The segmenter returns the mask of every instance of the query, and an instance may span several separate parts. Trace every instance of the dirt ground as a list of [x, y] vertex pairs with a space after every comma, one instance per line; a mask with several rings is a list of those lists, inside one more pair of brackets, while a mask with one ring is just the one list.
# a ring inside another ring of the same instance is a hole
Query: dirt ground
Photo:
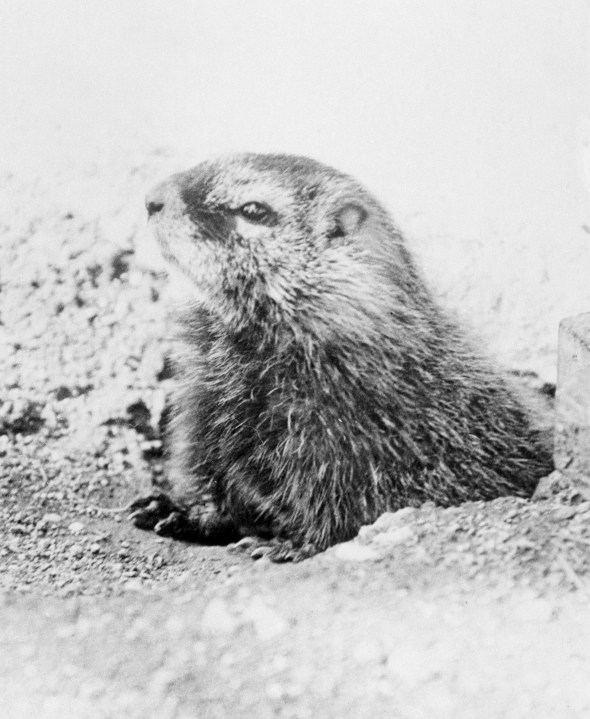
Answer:
[[[45, 169], [8, 167], [0, 175], [0, 190], [12, 210], [0, 219], [0, 565], [0, 715], [9, 719], [23, 717], [90, 719], [125, 716], [179, 719], [227, 717], [515, 718], [590, 717], [590, 618], [586, 610], [590, 588], [590, 497], [580, 491], [555, 493], [560, 479], [554, 477], [537, 501], [506, 499], [443, 510], [430, 505], [385, 516], [357, 539], [298, 565], [274, 565], [216, 547], [198, 547], [161, 539], [130, 526], [122, 509], [139, 491], [163, 481], [160, 427], [169, 375], [164, 308], [165, 278], [141, 268], [136, 251], [144, 228], [142, 197], [145, 187], [179, 166], [180, 157], [165, 149], [143, 148], [128, 152], [105, 145], [74, 156], [63, 151], [67, 140], [54, 127], [39, 159]], [[529, 336], [531, 359], [554, 363], [554, 348]], [[527, 378], [539, 388], [546, 379]]]

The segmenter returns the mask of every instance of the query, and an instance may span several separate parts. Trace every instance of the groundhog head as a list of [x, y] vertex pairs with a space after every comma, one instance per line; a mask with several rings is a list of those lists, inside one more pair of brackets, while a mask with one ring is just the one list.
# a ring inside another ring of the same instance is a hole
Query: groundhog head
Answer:
[[397, 297], [402, 307], [413, 272], [400, 237], [384, 209], [362, 186], [346, 175], [307, 158], [284, 155], [241, 154], [221, 157], [169, 178], [149, 193], [145, 205], [164, 257], [188, 277], [205, 306], [232, 325], [243, 327], [256, 322], [287, 322], [302, 329], [326, 332], [326, 327], [353, 332], [355, 327], [366, 330], [386, 317]]

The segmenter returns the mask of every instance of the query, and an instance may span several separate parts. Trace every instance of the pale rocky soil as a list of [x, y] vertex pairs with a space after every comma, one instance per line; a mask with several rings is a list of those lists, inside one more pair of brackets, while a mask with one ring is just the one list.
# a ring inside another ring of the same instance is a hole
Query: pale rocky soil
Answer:
[[[443, 510], [430, 506], [386, 517], [357, 540], [298, 565], [276, 566], [231, 553], [223, 547], [203, 548], [160, 539], [129, 526], [121, 509], [138, 491], [162, 481], [160, 423], [168, 377], [162, 296], [165, 280], [140, 268], [135, 251], [143, 226], [142, 192], [151, 182], [182, 166], [182, 153], [132, 144], [130, 137], [68, 153], [69, 138], [53, 127], [33, 147], [39, 159], [35, 167], [4, 166], [0, 176], [0, 192], [9, 211], [0, 218], [0, 609], [0, 716], [8, 718], [191, 717], [255, 717], [552, 718], [590, 716], [590, 616], [587, 610], [590, 587], [590, 494], [561, 492], [550, 482], [538, 502], [507, 499]], [[528, 336], [531, 366], [555, 363], [550, 337]], [[522, 370], [522, 338], [518, 337], [518, 365]], [[540, 387], [547, 378], [531, 378]]]

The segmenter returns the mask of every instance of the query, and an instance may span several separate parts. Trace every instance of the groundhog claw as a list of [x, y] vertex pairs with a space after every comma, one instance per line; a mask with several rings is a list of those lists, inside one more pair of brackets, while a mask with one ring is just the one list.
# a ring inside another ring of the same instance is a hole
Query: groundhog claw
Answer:
[[248, 535], [248, 536], [243, 537], [238, 541], [228, 545], [228, 550], [233, 553], [244, 552], [254, 549], [254, 551], [263, 545], [268, 543], [257, 537]]
[[233, 552], [248, 552], [251, 558], [257, 560], [257, 559], [266, 558], [275, 563], [292, 562], [296, 562], [301, 561], [317, 553], [317, 549], [313, 545], [307, 544], [300, 547], [295, 546], [291, 540], [285, 540], [277, 539], [267, 540], [253, 536], [247, 536], [233, 544], [229, 545], [228, 549]]
[[149, 530], [156, 529], [168, 518], [172, 515], [178, 513], [178, 508], [166, 494], [159, 493], [138, 498], [129, 504], [127, 509], [130, 513], [129, 518], [136, 527]]
[[186, 533], [189, 527], [186, 517], [184, 514], [178, 511], [174, 511], [164, 518], [162, 519], [155, 525], [154, 530], [159, 536], [181, 537]]

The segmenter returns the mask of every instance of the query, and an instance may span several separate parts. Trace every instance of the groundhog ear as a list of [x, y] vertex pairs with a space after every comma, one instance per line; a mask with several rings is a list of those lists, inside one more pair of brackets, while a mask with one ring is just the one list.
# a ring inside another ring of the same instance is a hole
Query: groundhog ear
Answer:
[[339, 209], [334, 218], [334, 227], [329, 237], [345, 237], [354, 234], [360, 230], [367, 217], [367, 212], [361, 205], [350, 203]]

